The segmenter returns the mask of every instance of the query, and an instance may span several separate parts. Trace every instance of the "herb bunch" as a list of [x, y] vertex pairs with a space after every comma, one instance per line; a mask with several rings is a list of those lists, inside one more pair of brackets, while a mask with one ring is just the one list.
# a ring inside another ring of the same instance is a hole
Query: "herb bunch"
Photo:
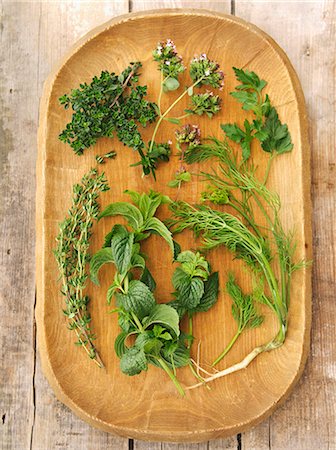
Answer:
[[[65, 109], [72, 108], [73, 112], [72, 119], [58, 137], [61, 141], [70, 145], [76, 154], [81, 155], [85, 149], [94, 145], [100, 137], [111, 137], [115, 134], [123, 144], [137, 151], [142, 157], [145, 145], [140, 134], [139, 125], [145, 127], [156, 120], [157, 114], [157, 106], [152, 102], [146, 101], [147, 87], [138, 85], [140, 62], [131, 63], [119, 76], [113, 72], [103, 71], [99, 77], [94, 77], [90, 84], [82, 83], [78, 89], [72, 90], [70, 94], [65, 94], [58, 99]], [[167, 154], [166, 148], [162, 154], [157, 147], [157, 159], [166, 158]]]
[[246, 111], [252, 111], [256, 118], [251, 122], [245, 119], [244, 124], [244, 129], [240, 128], [237, 123], [231, 124], [225, 124], [221, 126], [228, 138], [240, 144], [242, 151], [242, 156], [244, 161], [249, 159], [251, 152], [251, 143], [255, 138], [259, 140], [262, 150], [271, 154], [271, 156], [291, 151], [293, 146], [287, 124], [283, 124], [280, 122], [276, 108], [272, 106], [268, 95], [263, 96], [263, 90], [268, 83], [264, 80], [260, 79], [258, 75], [254, 72], [233, 67], [237, 79], [241, 84], [236, 87], [236, 91], [229, 93], [242, 104], [242, 109]]
[[57, 245], [54, 253], [58, 266], [62, 287], [61, 291], [65, 301], [65, 308], [63, 312], [68, 320], [69, 329], [75, 332], [78, 340], [76, 344], [83, 347], [91, 359], [95, 361], [99, 367], [103, 367], [103, 363], [93, 343], [95, 336], [91, 329], [91, 318], [88, 309], [89, 298], [84, 292], [88, 277], [86, 268], [90, 258], [88, 251], [93, 221], [98, 218], [99, 211], [98, 198], [100, 193], [109, 189], [104, 174], [99, 175], [97, 170], [93, 169], [83, 177], [80, 184], [74, 184], [72, 204], [67, 216], [59, 226], [59, 233], [56, 239]]
[[[229, 249], [251, 269], [253, 275], [262, 281], [262, 290], [256, 295], [245, 295], [231, 277], [226, 288], [233, 299], [233, 314], [238, 323], [238, 332], [214, 363], [218, 363], [222, 359], [245, 328], [257, 326], [261, 323], [261, 318], [254, 306], [255, 299], [269, 306], [278, 318], [279, 330], [272, 340], [256, 348], [239, 363], [204, 380], [207, 382], [246, 367], [258, 354], [280, 347], [285, 341], [288, 323], [288, 309], [290, 301], [290, 285], [293, 272], [303, 267], [305, 262], [294, 262], [295, 244], [292, 233], [285, 233], [279, 218], [280, 200], [278, 195], [266, 188], [265, 183], [257, 180], [255, 167], [251, 164], [241, 164], [236, 152], [224, 141], [212, 138], [208, 142], [200, 145], [186, 155], [186, 160], [190, 163], [206, 161], [214, 157], [219, 162], [218, 171], [201, 172], [200, 176], [210, 183], [209, 188], [203, 195], [203, 200], [209, 200], [216, 205], [228, 205], [234, 209], [237, 215], [221, 211], [205, 205], [192, 206], [184, 202], [176, 202], [170, 206], [174, 217], [169, 223], [174, 226], [175, 232], [180, 232], [187, 228], [193, 229], [196, 234], [202, 236], [204, 248], [209, 250], [222, 245]], [[267, 225], [256, 222], [255, 215], [255, 208], [259, 209]]]
[[[203, 86], [210, 86], [214, 88], [222, 89], [224, 81], [224, 74], [219, 69], [219, 64], [211, 60], [204, 53], [199, 56], [195, 56], [191, 61], [189, 67], [189, 73], [192, 83], [190, 86], [185, 86], [183, 91], [178, 98], [177, 97], [164, 112], [161, 107], [162, 94], [174, 91], [180, 88], [179, 77], [186, 69], [181, 56], [177, 52], [175, 44], [170, 38], [165, 42], [160, 42], [157, 47], [153, 52], [153, 59], [158, 63], [161, 76], [160, 90], [157, 102], [158, 119], [151, 138], [148, 144], [147, 154], [138, 163], [147, 168], [145, 175], [148, 171], [154, 173], [148, 159], [155, 148], [156, 144], [156, 137], [159, 129], [164, 120], [179, 125], [181, 124], [181, 120], [191, 115], [196, 115], [200, 116], [204, 114], [211, 118], [215, 114], [219, 112], [221, 107], [221, 101], [218, 95], [214, 95], [210, 90], [205, 93], [194, 94], [194, 89]], [[190, 99], [190, 105], [185, 109], [184, 114], [178, 117], [168, 117], [171, 112], [187, 94]], [[183, 175], [183, 171], [178, 174], [177, 180], [180, 186], [183, 181], [190, 179], [189, 175]]]
[[[166, 199], [161, 195], [152, 191], [148, 194], [139, 194], [132, 191], [130, 194], [136, 206], [127, 202], [111, 204], [100, 216], [121, 215], [127, 220], [130, 231], [123, 225], [115, 225], [106, 237], [103, 248], [94, 255], [91, 261], [91, 279], [98, 284], [98, 271], [106, 263], [113, 263], [116, 269], [113, 282], [107, 291], [107, 301], [109, 305], [115, 295], [117, 308], [112, 311], [118, 313], [118, 321], [121, 331], [115, 341], [115, 350], [120, 360], [120, 367], [123, 373], [132, 376], [148, 369], [148, 363], [162, 368], [170, 377], [180, 394], [184, 396], [184, 391], [176, 377], [176, 368], [189, 365], [195, 374], [190, 357], [190, 347], [192, 340], [192, 327], [187, 335], [180, 330], [180, 320], [187, 311], [191, 320], [192, 314], [209, 309], [217, 301], [218, 287], [218, 274], [210, 274], [209, 266], [205, 258], [190, 251], [179, 253], [180, 248], [172, 239], [171, 234], [162, 222], [154, 216], [157, 208]], [[172, 256], [181, 265], [174, 271], [173, 282], [176, 290], [174, 300], [168, 304], [157, 304], [153, 293], [156, 287], [155, 280], [145, 264], [145, 255], [141, 253], [140, 243], [154, 232], [162, 236], [168, 243], [172, 251]], [[130, 336], [134, 337], [132, 345], [127, 345]]]

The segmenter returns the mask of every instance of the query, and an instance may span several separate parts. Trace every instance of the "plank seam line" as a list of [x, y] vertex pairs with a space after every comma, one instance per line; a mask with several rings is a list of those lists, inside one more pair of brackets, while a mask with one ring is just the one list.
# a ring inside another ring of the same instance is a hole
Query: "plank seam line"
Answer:
[[232, 16], [233, 14], [235, 17], [235, 0], [231, 0], [231, 8], [230, 12]]
[[33, 311], [33, 364], [32, 385], [32, 390], [33, 410], [33, 414], [31, 430], [30, 439], [30, 450], [32, 450], [34, 430], [36, 414], [36, 388], [35, 384], [36, 368], [36, 321], [35, 317], [36, 303], [36, 293], [35, 291], [35, 295]]

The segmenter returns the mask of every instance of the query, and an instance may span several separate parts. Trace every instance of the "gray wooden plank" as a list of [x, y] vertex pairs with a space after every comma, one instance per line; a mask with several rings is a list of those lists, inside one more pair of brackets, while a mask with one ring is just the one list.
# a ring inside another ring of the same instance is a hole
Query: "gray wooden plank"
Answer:
[[335, 431], [335, 381], [336, 367], [332, 361], [335, 354], [335, 318], [336, 307], [334, 299], [335, 285], [335, 207], [335, 136], [334, 132], [335, 114], [335, 1], [291, 2], [247, 2], [236, 0], [235, 10], [237, 15], [258, 25], [278, 42], [288, 54], [299, 76], [305, 93], [310, 121], [310, 136], [311, 142], [314, 246], [313, 295], [313, 320], [311, 353], [302, 379], [287, 402], [266, 422], [242, 436], [242, 448], [247, 450], [255, 449], [262, 450], [270, 448], [275, 450], [296, 449], [308, 450], [336, 448]]
[[0, 107], [0, 234], [1, 245], [0, 274], [0, 358], [1, 364], [0, 387], [0, 449], [29, 449], [34, 416], [34, 392], [33, 388], [34, 356], [34, 336], [33, 325], [35, 292], [34, 269], [34, 215], [36, 132], [38, 105], [38, 89], [36, 81], [38, 61], [37, 47], [38, 41], [39, 4], [30, 5], [30, 20], [28, 21], [24, 9], [13, 3], [1, 3], [1, 10]]
[[[41, 94], [42, 84], [52, 68], [72, 44], [88, 31], [115, 16], [128, 12], [128, 1], [120, 0], [116, 2], [108, 2], [100, 1], [79, 3], [72, 1], [40, 2], [41, 11], [39, 41], [39, 73], [37, 83]], [[128, 439], [120, 438], [93, 428], [75, 416], [70, 410], [57, 400], [42, 373], [39, 357], [37, 357], [36, 373], [35, 378], [36, 406], [35, 422], [33, 431], [32, 448], [36, 450], [41, 450], [57, 448], [62, 449], [93, 449], [97, 450], [109, 448], [117, 450], [126, 450], [129, 446]]]

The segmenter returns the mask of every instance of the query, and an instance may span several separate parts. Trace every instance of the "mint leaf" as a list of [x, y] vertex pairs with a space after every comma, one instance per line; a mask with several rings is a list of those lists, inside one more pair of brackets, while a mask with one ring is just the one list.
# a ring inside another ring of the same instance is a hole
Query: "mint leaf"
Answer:
[[99, 214], [98, 219], [99, 220], [104, 217], [121, 215], [127, 220], [129, 225], [131, 226], [134, 231], [138, 231], [143, 224], [143, 218], [141, 213], [137, 207], [133, 205], [126, 202], [117, 202], [109, 205]]
[[174, 308], [177, 312], [179, 316], [180, 321], [186, 313], [187, 311], [187, 309], [182, 306], [178, 300], [178, 298], [167, 303], [167, 305], [168, 305]]
[[120, 367], [122, 372], [127, 375], [131, 376], [139, 374], [142, 371], [148, 369], [148, 365], [147, 361], [146, 356], [143, 350], [135, 346], [134, 346], [126, 350], [126, 351], [122, 356], [120, 362]]
[[126, 273], [129, 268], [131, 262], [132, 254], [132, 250], [134, 239], [134, 234], [128, 232], [124, 226], [120, 225], [115, 225], [113, 228], [113, 234], [111, 242], [111, 248], [114, 261], [117, 269], [120, 274]]
[[171, 250], [174, 255], [174, 246], [172, 237], [172, 233], [169, 230], [163, 223], [162, 221], [155, 217], [153, 217], [146, 221], [146, 222], [144, 226], [145, 230], [151, 230], [153, 231], [162, 237], [168, 243]]
[[186, 272], [185, 273], [181, 267], [177, 267], [173, 273], [172, 282], [175, 289], [175, 290], [179, 290], [184, 284], [188, 283], [190, 277]]
[[173, 343], [167, 342], [167, 344], [163, 347], [162, 352], [164, 358], [171, 368], [174, 366], [176, 368], [183, 367], [188, 365], [190, 360], [190, 350], [183, 344], [182, 340], [179, 340], [178, 343]]
[[140, 319], [141, 319], [150, 314], [156, 303], [153, 295], [149, 288], [142, 282], [138, 280], [132, 280], [129, 284], [127, 294], [116, 293], [117, 301], [117, 305], [123, 308], [127, 312], [132, 312]]
[[195, 308], [199, 303], [204, 293], [204, 285], [203, 281], [199, 278], [190, 279], [180, 287], [178, 295], [178, 300], [182, 306], [186, 308], [187, 310]]
[[219, 289], [219, 285], [218, 272], [213, 272], [204, 284], [204, 293], [198, 305], [194, 308], [193, 313], [198, 312], [206, 312], [217, 302]]
[[156, 287], [156, 283], [152, 275], [147, 267], [145, 267], [141, 277], [140, 280], [142, 282], [146, 285], [147, 285], [151, 292], [155, 292], [154, 291]]
[[181, 253], [177, 256], [177, 261], [181, 263], [181, 269], [191, 277], [199, 277], [207, 280], [209, 273], [209, 265], [205, 258], [198, 252], [196, 253], [188, 250]]
[[117, 337], [115, 340], [114, 347], [116, 353], [119, 358], [120, 358], [126, 353], [127, 349], [125, 342], [126, 339], [129, 335], [129, 333], [122, 331]]
[[107, 302], [109, 306], [111, 302], [114, 295], [116, 291], [120, 286], [118, 283], [114, 282], [109, 286], [107, 293]]
[[175, 309], [168, 305], [164, 304], [156, 304], [150, 312], [149, 315], [145, 320], [143, 324], [145, 329], [154, 324], [162, 324], [170, 329], [174, 332], [177, 337], [180, 333], [179, 326], [179, 317]]
[[113, 263], [114, 261], [113, 255], [111, 249], [112, 248], [103, 248], [93, 255], [90, 262], [90, 271], [91, 279], [95, 284], [99, 285], [98, 273], [100, 268], [106, 263]]

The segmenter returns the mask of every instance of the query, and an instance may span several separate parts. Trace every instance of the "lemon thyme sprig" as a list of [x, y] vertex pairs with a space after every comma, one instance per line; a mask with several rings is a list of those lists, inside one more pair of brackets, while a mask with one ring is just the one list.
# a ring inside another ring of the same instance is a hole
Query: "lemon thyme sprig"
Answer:
[[65, 305], [64, 314], [68, 320], [69, 329], [75, 332], [78, 340], [76, 344], [83, 347], [91, 359], [100, 367], [105, 367], [93, 343], [95, 336], [91, 329], [91, 318], [88, 309], [89, 297], [84, 292], [88, 278], [87, 267], [90, 258], [88, 252], [92, 226], [99, 213], [98, 197], [100, 193], [109, 189], [104, 174], [99, 175], [95, 168], [84, 175], [80, 184], [73, 185], [73, 192], [72, 205], [68, 211], [68, 215], [59, 226], [59, 233], [56, 238], [57, 246], [54, 253], [58, 266], [62, 287], [61, 291], [64, 297]]

